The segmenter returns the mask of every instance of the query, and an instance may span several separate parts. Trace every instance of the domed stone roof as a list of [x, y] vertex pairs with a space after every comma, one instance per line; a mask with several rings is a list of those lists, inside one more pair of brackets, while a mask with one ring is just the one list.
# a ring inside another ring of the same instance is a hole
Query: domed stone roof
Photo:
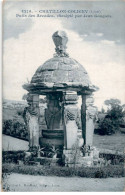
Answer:
[[89, 77], [86, 71], [82, 65], [75, 60], [69, 57], [69, 56], [66, 52], [66, 44], [68, 40], [68, 38], [65, 32], [63, 31], [58, 31], [54, 33], [52, 37], [54, 41], [56, 47], [55, 52], [56, 50], [56, 53], [53, 58], [52, 58], [48, 60], [42, 65], [38, 68], [32, 78], [30, 83], [23, 85], [23, 88], [29, 91], [38, 91], [39, 89], [39, 93], [42, 94], [42, 92], [47, 92], [55, 90], [67, 89], [69, 90], [71, 89], [76, 91], [80, 91], [86, 89], [86, 90], [95, 91], [97, 90], [97, 88], [91, 84]]
[[86, 71], [81, 64], [80, 64], [75, 60], [71, 58], [67, 57], [54, 57], [45, 62], [45, 63], [38, 68], [36, 72], [32, 78], [31, 83], [40, 83], [44, 82], [56, 84], [57, 83], [63, 84], [68, 83], [76, 84], [76, 86], [82, 85], [83, 86], [89, 86], [90, 82], [89, 77]]

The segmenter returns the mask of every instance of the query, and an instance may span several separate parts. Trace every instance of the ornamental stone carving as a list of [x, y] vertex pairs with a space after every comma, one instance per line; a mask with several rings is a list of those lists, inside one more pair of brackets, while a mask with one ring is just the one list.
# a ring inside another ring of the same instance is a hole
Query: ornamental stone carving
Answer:
[[93, 96], [89, 95], [91, 96], [87, 96], [86, 99], [86, 126], [85, 141], [86, 145], [92, 146], [93, 142], [93, 138], [94, 128], [95, 122], [97, 119], [97, 107], [93, 106], [94, 99]]
[[48, 131], [49, 129], [52, 130], [56, 130], [63, 129], [62, 126], [62, 109], [60, 105], [59, 106], [60, 98], [58, 95], [59, 94], [54, 94], [56, 95], [48, 95], [47, 98], [47, 108], [45, 110], [45, 119]]
[[38, 147], [39, 145], [39, 108], [38, 95], [28, 94], [27, 99], [28, 104], [29, 106], [24, 109], [24, 114], [23, 114], [25, 122], [27, 126], [29, 134], [29, 144], [30, 148], [34, 147]]
[[77, 93], [75, 92], [66, 92], [68, 93], [64, 94], [64, 120], [66, 131], [66, 145], [67, 149], [71, 149], [73, 146], [77, 144], [77, 137], [78, 127], [76, 122], [78, 117], [78, 108], [76, 104], [77, 102], [78, 96], [77, 98]]
[[88, 106], [86, 110], [86, 119], [88, 119], [86, 120], [93, 119], [93, 121], [94, 123], [97, 119], [97, 108], [94, 106]]
[[67, 49], [66, 45], [68, 41], [68, 38], [65, 32], [63, 31], [58, 31], [54, 33], [52, 37], [55, 45], [56, 47], [55, 51], [56, 51], [55, 57], [68, 57], [68, 53], [66, 53], [66, 47]]

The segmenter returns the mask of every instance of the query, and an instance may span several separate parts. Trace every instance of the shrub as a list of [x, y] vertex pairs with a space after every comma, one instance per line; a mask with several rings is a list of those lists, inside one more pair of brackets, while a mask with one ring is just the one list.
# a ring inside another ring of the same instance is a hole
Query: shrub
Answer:
[[106, 119], [107, 118], [109, 118], [112, 122], [113, 128], [114, 126], [114, 131], [119, 131], [120, 129], [120, 124], [123, 124], [124, 122], [123, 118], [125, 114], [123, 110], [123, 107], [119, 105], [115, 106], [112, 107], [112, 108], [107, 111]]
[[111, 119], [109, 118], [104, 118], [104, 119], [99, 121], [99, 127], [98, 134], [103, 135], [110, 135], [115, 133], [115, 128], [114, 124], [113, 124]]
[[124, 168], [122, 165], [111, 165], [104, 167], [76, 167], [78, 168], [62, 167], [55, 166], [53, 167], [47, 166], [25, 165], [19, 165], [4, 163], [2, 169], [3, 167], [3, 173], [17, 173], [33, 175], [54, 176], [61, 176], [66, 177], [77, 176], [91, 178], [98, 178], [117, 177], [125, 177]]
[[18, 110], [17, 113], [18, 115], [23, 117], [23, 115], [24, 109], [20, 110]]
[[25, 123], [19, 122], [18, 120], [12, 119], [14, 120], [4, 120], [3, 123], [3, 134], [10, 135], [14, 137], [20, 138], [26, 140], [28, 140], [28, 131], [26, 126]]
[[5, 134], [9, 135], [13, 128], [13, 121], [11, 120], [4, 120], [3, 123], [3, 133], [7, 133]]
[[2, 159], [3, 163], [7, 163], [8, 161], [8, 163], [13, 162], [14, 163], [18, 163], [18, 160], [23, 160], [24, 158], [24, 151], [6, 151], [2, 152]]
[[106, 99], [105, 104], [108, 105], [108, 110], [106, 115], [105, 118], [101, 119], [98, 121], [98, 125], [99, 129], [94, 131], [96, 132], [94, 133], [97, 133], [101, 135], [107, 135], [111, 134], [109, 135], [116, 133], [118, 131], [120, 131], [120, 127], [121, 125], [124, 126], [124, 115], [125, 117], [124, 105], [119, 105], [121, 104], [120, 100], [116, 99], [109, 99], [111, 100], [107, 100]]

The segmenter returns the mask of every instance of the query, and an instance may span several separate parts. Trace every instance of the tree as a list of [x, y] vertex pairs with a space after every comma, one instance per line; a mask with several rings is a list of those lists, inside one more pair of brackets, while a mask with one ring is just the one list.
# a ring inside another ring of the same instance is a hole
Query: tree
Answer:
[[125, 111], [125, 104], [122, 105], [123, 111]]
[[117, 106], [121, 104], [121, 101], [118, 99], [108, 99], [110, 100], [106, 100], [105, 99], [104, 104], [108, 106], [108, 108], [111, 108]]
[[124, 120], [123, 119], [125, 115], [124, 106], [125, 105], [121, 105], [121, 101], [117, 99], [109, 99], [111, 100], [107, 100], [104, 102], [108, 107], [107, 113], [104, 119], [100, 121], [99, 122], [99, 126], [100, 130], [99, 134], [112, 134], [120, 130], [120, 125], [123, 124]]
[[98, 133], [101, 135], [110, 135], [114, 133], [115, 133], [114, 125], [112, 124], [112, 120], [109, 118], [104, 118], [104, 119], [99, 121], [99, 129]]

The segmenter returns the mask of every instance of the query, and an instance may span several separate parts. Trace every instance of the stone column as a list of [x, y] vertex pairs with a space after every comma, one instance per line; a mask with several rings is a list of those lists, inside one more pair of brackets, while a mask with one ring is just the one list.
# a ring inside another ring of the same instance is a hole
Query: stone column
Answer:
[[73, 148], [72, 147], [76, 145], [77, 141], [77, 137], [78, 127], [76, 123], [76, 120], [78, 116], [78, 108], [76, 104], [77, 104], [77, 98], [78, 100], [77, 93], [75, 92], [66, 92], [64, 95], [64, 126], [65, 124], [64, 143], [65, 149], [69, 150]]
[[82, 132], [82, 136], [84, 140], [84, 144], [86, 144], [86, 95], [82, 95], [82, 99], [81, 110], [81, 118]]
[[94, 127], [96, 119], [97, 113], [97, 109], [94, 105], [93, 107], [94, 99], [92, 95], [86, 95], [86, 133], [84, 134], [86, 134], [85, 138], [86, 136], [85, 140], [86, 138], [85, 142], [87, 146], [92, 146], [93, 144], [93, 139]]
[[31, 150], [34, 148], [38, 148], [39, 146], [39, 95], [35, 94], [28, 94], [27, 99], [28, 104], [29, 106], [25, 109], [24, 114], [25, 120], [28, 128], [29, 134], [29, 146]]

